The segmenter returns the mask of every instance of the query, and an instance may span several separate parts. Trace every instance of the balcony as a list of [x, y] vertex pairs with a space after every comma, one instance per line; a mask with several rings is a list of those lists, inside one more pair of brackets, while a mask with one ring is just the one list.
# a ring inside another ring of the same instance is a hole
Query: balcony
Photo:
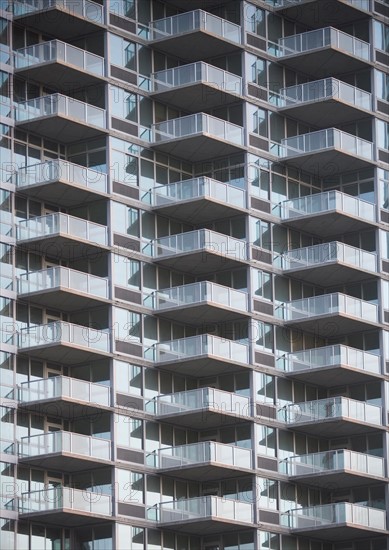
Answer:
[[289, 458], [280, 463], [280, 471], [291, 477], [292, 482], [305, 483], [320, 487], [327, 488], [331, 486], [339, 488], [350, 488], [365, 485], [370, 485], [375, 482], [383, 482], [385, 479], [385, 466], [384, 459], [381, 457], [348, 450], [343, 449], [339, 450], [331, 450], [323, 452], [289, 457]]
[[335, 241], [327, 243], [291, 250], [281, 256], [281, 262], [284, 274], [309, 283], [323, 287], [328, 287], [345, 283], [350, 283], [362, 281], [370, 278], [378, 276], [377, 267], [377, 254]]
[[24, 0], [23, 2], [19, 0], [15, 0], [13, 4], [13, 9], [15, 20], [21, 24], [42, 32], [44, 35], [50, 28], [50, 34], [63, 39], [70, 39], [79, 36], [83, 36], [101, 30], [105, 22], [103, 6], [90, 0]]
[[280, 112], [294, 118], [311, 126], [323, 127], [354, 122], [364, 117], [372, 117], [372, 94], [334, 78], [328, 78], [280, 89]]
[[248, 293], [207, 281], [196, 283], [155, 291], [145, 299], [144, 305], [153, 308], [154, 314], [182, 323], [202, 325], [207, 322], [212, 323], [223, 322], [250, 315], [248, 308]]
[[16, 190], [30, 197], [46, 202], [54, 204], [61, 204], [64, 208], [84, 204], [90, 201], [94, 201], [106, 197], [108, 191], [107, 186], [107, 174], [63, 160], [57, 159], [18, 169], [13, 178], [13, 182], [16, 186]]
[[104, 58], [95, 54], [58, 40], [52, 40], [16, 50], [14, 54], [16, 74], [21, 75], [26, 78], [63, 91], [69, 91], [99, 84], [105, 76], [104, 65]]
[[59, 212], [18, 222], [16, 242], [25, 250], [29, 250], [40, 255], [65, 259], [86, 258], [90, 257], [95, 259], [108, 249], [108, 234], [106, 226]]
[[21, 438], [19, 445], [19, 463], [33, 467], [38, 467], [48, 469], [54, 471], [61, 471], [69, 473], [86, 469], [95, 469], [111, 463], [111, 441], [104, 439], [63, 431], [58, 431], [27, 437]]
[[252, 418], [250, 398], [241, 395], [212, 388], [202, 388], [158, 396], [146, 404], [146, 410], [154, 414], [158, 421], [172, 423], [178, 426], [200, 429], [205, 429], [218, 427], [222, 425], [225, 426], [230, 424], [234, 425], [240, 422], [249, 422]]
[[154, 149], [190, 162], [198, 162], [213, 159], [221, 156], [225, 157], [245, 150], [244, 137], [244, 131], [242, 127], [211, 115], [203, 113], [198, 113], [177, 118], [152, 125], [152, 141], [151, 145]]
[[70, 420], [81, 417], [95, 417], [110, 409], [109, 408], [111, 404], [110, 387], [100, 384], [64, 376], [56, 376], [48, 378], [34, 380], [22, 383], [18, 388], [18, 395], [19, 407], [28, 410], [55, 417], [61, 417]]
[[351, 23], [367, 16], [371, 16], [371, 4], [370, 0], [326, 0], [325, 4], [320, 0], [265, 0], [275, 7], [277, 11], [281, 11], [284, 16], [291, 19], [297, 20], [299, 24], [312, 28], [321, 27], [326, 24], [342, 24]]
[[279, 151], [280, 160], [289, 166], [321, 176], [327, 176], [349, 171], [372, 167], [374, 161], [373, 144], [370, 142], [335, 128], [326, 129], [282, 139]]
[[185, 222], [198, 224], [210, 222], [216, 219], [233, 216], [246, 211], [247, 205], [247, 194], [244, 189], [203, 176], [157, 187], [150, 190], [151, 203], [154, 210], [168, 216]]
[[153, 47], [175, 57], [179, 54], [179, 58], [189, 61], [197, 61], [209, 57], [211, 52], [214, 57], [226, 55], [242, 47], [241, 42], [241, 27], [231, 22], [199, 9], [158, 20], [150, 22], [150, 31], [149, 38]]
[[154, 452], [147, 456], [146, 461], [148, 465], [158, 469], [158, 474], [165, 475], [172, 475], [176, 478], [195, 481], [210, 481], [252, 474], [252, 450], [250, 449], [209, 441], [190, 444], [167, 448], [162, 448]]
[[177, 109], [192, 112], [196, 112], [236, 102], [243, 93], [241, 77], [204, 62], [198, 62], [156, 72], [151, 75], [153, 99], [173, 105]]
[[329, 541], [354, 540], [354, 537], [368, 537], [376, 534], [387, 535], [386, 526], [386, 511], [379, 509], [346, 502], [339, 503], [329, 504], [291, 510], [281, 515], [281, 525], [290, 528], [293, 533], [311, 537]]
[[355, 232], [370, 228], [376, 224], [376, 206], [371, 203], [338, 191], [333, 190], [326, 192], [293, 199], [283, 202], [280, 206], [281, 210], [280, 214], [283, 222], [294, 229], [317, 235], [326, 238], [351, 232]]
[[305, 331], [311, 332], [324, 338], [332, 338], [336, 336], [352, 333], [360, 332], [376, 328], [379, 322], [378, 313], [378, 305], [365, 301], [340, 293], [332, 293], [298, 300], [282, 304], [280, 308], [283, 318], [287, 324]]
[[110, 336], [109, 331], [98, 330], [75, 324], [62, 321], [55, 322], [21, 329], [18, 336], [18, 345], [20, 353], [26, 353], [30, 354], [34, 357], [44, 360], [70, 364], [74, 364], [109, 356], [110, 352]]
[[112, 520], [112, 497], [100, 492], [93, 492], [85, 490], [80, 490], [67, 487], [57, 487], [38, 491], [22, 493], [19, 502], [19, 516], [21, 520], [41, 521], [47, 524], [52, 524], [59, 526], [73, 527], [94, 524], [99, 524], [103, 521]]
[[106, 134], [106, 110], [61, 94], [56, 93], [15, 104], [15, 121], [18, 128], [26, 131], [35, 133], [46, 138], [64, 143], [71, 143], [100, 136]]
[[245, 370], [249, 365], [249, 347], [245, 344], [208, 334], [200, 335], [174, 340], [156, 343], [145, 351], [145, 358], [156, 363], [156, 366], [174, 373], [191, 376], [211, 376], [224, 373], [227, 371], [238, 371]]
[[245, 240], [235, 238], [207, 229], [202, 229], [155, 239], [145, 247], [144, 252], [149, 253], [158, 264], [173, 269], [177, 269], [182, 272], [188, 272], [194, 275], [203, 275], [221, 270], [226, 270], [247, 265], [248, 257], [247, 244]]
[[165, 502], [148, 509], [147, 518], [152, 519], [156, 518], [161, 527], [174, 530], [176, 532], [183, 532], [191, 534], [195, 534], [204, 533], [208, 534], [219, 533], [230, 531], [234, 531], [240, 528], [253, 528], [254, 514], [253, 505], [244, 501], [232, 500], [221, 497], [213, 496], [205, 496], [197, 498], [183, 499], [170, 502]]
[[284, 370], [285, 374], [294, 379], [308, 384], [312, 384], [327, 387], [332, 387], [367, 382], [381, 376], [381, 357], [375, 354], [350, 347], [342, 345], [329, 346], [299, 351], [287, 354], [277, 360], [277, 367]]
[[333, 437], [335, 433], [337, 437], [348, 436], [356, 434], [362, 434], [371, 431], [377, 431], [382, 425], [382, 411], [381, 407], [369, 404], [365, 402], [338, 396], [312, 401], [291, 404], [286, 406], [278, 411], [278, 416], [280, 421], [285, 421], [288, 427], [307, 434], [322, 437]]
[[332, 27], [326, 27], [278, 39], [277, 60], [292, 70], [300, 71], [304, 67], [304, 73], [314, 77], [321, 78], [343, 73], [346, 67], [349, 72], [371, 68], [370, 44], [351, 35]]

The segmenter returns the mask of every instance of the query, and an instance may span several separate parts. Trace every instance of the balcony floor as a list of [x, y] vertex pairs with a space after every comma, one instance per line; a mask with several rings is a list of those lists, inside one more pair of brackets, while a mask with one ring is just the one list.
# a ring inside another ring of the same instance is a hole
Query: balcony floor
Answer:
[[290, 269], [285, 269], [284, 274], [295, 279], [303, 281], [326, 288], [347, 283], [353, 283], [362, 281], [376, 277], [380, 277], [378, 273], [360, 268], [338, 261], [332, 261], [319, 264], [313, 266]]
[[225, 426], [234, 425], [242, 423], [247, 423], [252, 421], [252, 417], [229, 413], [225, 410], [211, 407], [206, 407], [202, 409], [190, 410], [183, 412], [172, 412], [171, 414], [157, 415], [156, 418], [159, 422], [167, 423], [182, 427], [192, 428], [196, 425], [196, 429], [202, 430]]
[[239, 215], [246, 212], [246, 209], [238, 207], [233, 204], [224, 203], [210, 197], [206, 196], [174, 202], [170, 201], [164, 205], [154, 206], [153, 211], [158, 212], [169, 217], [189, 223], [201, 224], [211, 222], [217, 219], [225, 218]]
[[64, 207], [70, 207], [105, 198], [108, 196], [106, 193], [93, 190], [93, 188], [88, 188], [83, 185], [77, 185], [77, 183], [69, 182], [59, 179], [56, 180], [41, 182], [31, 185], [19, 186], [15, 189], [17, 193], [53, 204], [59, 204]]
[[305, 331], [319, 335], [324, 338], [333, 338], [339, 335], [356, 333], [374, 329], [378, 327], [378, 323], [369, 321], [362, 318], [354, 317], [344, 314], [335, 312], [324, 315], [318, 315], [310, 318], [285, 321], [286, 325]]
[[68, 527], [78, 527], [101, 524], [110, 521], [114, 520], [113, 516], [72, 510], [65, 508], [59, 508], [55, 510], [46, 510], [39, 512], [19, 513], [20, 520], [43, 522], [50, 525]]
[[240, 522], [213, 516], [205, 518], [191, 519], [183, 521], [171, 522], [161, 522], [159, 526], [177, 532], [198, 535], [200, 533], [203, 535], [208, 535], [236, 531], [250, 528], [253, 529], [254, 525], [248, 522]]
[[205, 275], [205, 274], [228, 270], [246, 265], [247, 262], [238, 258], [230, 257], [222, 254], [218, 254], [217, 251], [209, 249], [207, 250], [198, 250], [191, 252], [184, 252], [158, 258], [154, 258], [154, 261], [160, 265], [165, 266], [171, 269], [175, 269], [181, 272], [186, 272], [195, 275]]
[[241, 100], [241, 96], [236, 93], [231, 92], [221, 89], [218, 85], [211, 82], [203, 81], [171, 88], [154, 92], [150, 95], [154, 99], [173, 106], [177, 109], [194, 113], [213, 108], [231, 104]]
[[336, 437], [343, 437], [366, 433], [370, 432], [374, 432], [380, 429], [385, 429], [384, 427], [366, 423], [356, 419], [351, 419], [348, 417], [339, 417], [337, 418], [320, 419], [315, 421], [299, 422], [295, 424], [287, 424], [288, 429], [295, 431], [314, 436], [330, 438], [336, 434]]
[[321, 128], [326, 128], [356, 121], [364, 118], [374, 116], [371, 111], [363, 109], [337, 98], [335, 99], [318, 99], [314, 101], [297, 104], [279, 108], [280, 113], [298, 120], [314, 127]]
[[202, 481], [200, 482], [211, 481], [221, 479], [228, 479], [252, 475], [253, 471], [248, 469], [240, 468], [226, 465], [210, 461], [199, 464], [195, 464], [183, 466], [173, 466], [170, 468], [158, 468], [158, 474], [169, 476], [170, 475], [176, 478], [191, 481]]
[[60, 310], [66, 312], [78, 311], [99, 306], [110, 303], [106, 299], [74, 289], [70, 289], [66, 287], [57, 287], [52, 289], [47, 289], [34, 292], [19, 293], [18, 295], [20, 299], [26, 299], [32, 303], [41, 305], [51, 309]]
[[62, 342], [48, 343], [38, 346], [34, 345], [30, 347], [19, 348], [19, 353], [31, 355], [33, 357], [47, 361], [65, 363], [74, 365], [79, 363], [86, 362], [108, 357], [111, 355], [106, 352], [77, 346], [77, 344], [65, 342], [61, 341]]
[[308, 153], [301, 153], [295, 156], [283, 157], [278, 160], [287, 165], [309, 173], [314, 173], [322, 177], [331, 176], [339, 173], [367, 168], [374, 166], [374, 161], [359, 157], [340, 149], [334, 147]]
[[55, 234], [34, 238], [35, 239], [18, 240], [17, 245], [22, 250], [34, 252], [40, 255], [45, 256], [67, 259], [84, 258], [96, 259], [109, 249], [107, 246], [98, 244], [91, 241], [83, 240], [75, 235], [73, 236], [67, 233], [55, 233]]
[[329, 490], [330, 487], [343, 488], [351, 488], [361, 486], [370, 486], [376, 483], [381, 483], [385, 482], [385, 478], [366, 474], [350, 470], [339, 470], [332, 472], [318, 472], [306, 475], [299, 475], [289, 476], [291, 481]]
[[226, 358], [208, 355], [199, 355], [199, 356], [187, 358], [183, 357], [179, 357], [170, 361], [155, 363], [156, 367], [169, 372], [176, 374], [191, 376], [202, 377], [219, 375], [224, 374], [227, 372], [237, 372], [246, 370], [250, 366], [247, 364], [238, 362], [232, 359], [230, 360]]
[[309, 28], [322, 28], [328, 25], [336, 27], [341, 24], [350, 23], [364, 18], [366, 13], [347, 3], [340, 0], [326, 0], [325, 4], [322, 0], [300, 0], [296, 6], [292, 4], [288, 7], [277, 10], [277, 13], [281, 13], [285, 16], [293, 20], [297, 20], [300, 24]]
[[68, 420], [73, 420], [81, 418], [81, 417], [93, 420], [100, 417], [105, 413], [111, 412], [111, 408], [96, 403], [83, 400], [76, 400], [74, 398], [63, 396], [46, 399], [42, 399], [26, 402], [21, 401], [18, 405], [20, 409], [54, 417], [61, 418]]
[[25, 131], [34, 133], [55, 141], [59, 141], [62, 143], [70, 143], [85, 139], [89, 139], [108, 134], [106, 129], [91, 125], [81, 120], [72, 118], [68, 116], [58, 115], [50, 115], [17, 122], [17, 128]]
[[289, 378], [310, 384], [326, 387], [332, 387], [367, 382], [370, 380], [377, 380], [381, 378], [381, 375], [355, 368], [348, 365], [340, 365], [325, 366], [318, 368], [301, 370], [294, 372], [287, 372], [285, 373]]
[[341, 235], [347, 233], [360, 231], [375, 227], [375, 222], [360, 218], [356, 218], [340, 210], [330, 211], [286, 219], [282, 221], [283, 224], [297, 230], [299, 230], [322, 237], [332, 237]]
[[373, 534], [376, 535], [386, 535], [388, 531], [380, 530], [369, 527], [360, 526], [356, 524], [346, 523], [334, 525], [315, 526], [315, 519], [310, 520], [312, 521], [311, 527], [308, 526], [309, 519], [305, 519], [307, 526], [304, 528], [296, 529], [292, 529], [291, 532], [293, 534], [306, 536], [311, 538], [330, 541], [356, 540], [363, 537], [367, 537], [371, 538]]
[[26, 466], [43, 468], [48, 470], [68, 473], [99, 469], [108, 465], [112, 465], [111, 461], [102, 460], [101, 458], [93, 458], [83, 455], [67, 452], [60, 452], [56, 453], [52, 453], [39, 456], [19, 458], [19, 463]]
[[238, 310], [233, 309], [227, 306], [223, 306], [212, 302], [202, 301], [204, 302], [189, 305], [185, 305], [161, 310], [154, 310], [154, 315], [172, 320], [173, 322], [184, 323], [190, 325], [202, 325], [205, 323], [220, 323], [251, 316], [248, 311]]

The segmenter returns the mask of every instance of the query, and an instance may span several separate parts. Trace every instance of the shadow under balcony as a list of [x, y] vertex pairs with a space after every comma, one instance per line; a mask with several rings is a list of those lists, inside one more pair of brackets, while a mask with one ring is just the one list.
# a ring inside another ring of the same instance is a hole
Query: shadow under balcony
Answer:
[[196, 443], [166, 448], [162, 448], [149, 454], [146, 458], [146, 463], [150, 466], [158, 470], [158, 474], [165, 475], [171, 475], [176, 478], [194, 481], [211, 481], [219, 479], [227, 479], [250, 475], [252, 474], [252, 450], [232, 445], [223, 444], [218, 442], [210, 441]]
[[224, 157], [245, 151], [245, 140], [243, 127], [205, 113], [197, 113], [157, 123], [152, 125], [152, 141], [150, 145], [156, 150], [190, 162], [200, 162], [223, 156]]
[[99, 468], [111, 464], [111, 441], [105, 439], [64, 431], [58, 431], [20, 438], [19, 447], [19, 463], [31, 467], [38, 467], [48, 469], [54, 471], [61, 471], [69, 473]]
[[106, 111], [99, 107], [56, 93], [15, 104], [15, 120], [17, 128], [40, 135], [49, 139], [63, 143], [71, 143], [77, 141], [107, 135], [106, 122]]
[[158, 421], [165, 422], [184, 427], [200, 429], [205, 429], [231, 425], [244, 422], [248, 422], [252, 420], [251, 402], [249, 398], [241, 395], [212, 388], [205, 387], [197, 389], [157, 396], [146, 404], [146, 411], [153, 413]]
[[280, 204], [280, 216], [283, 223], [289, 227], [325, 238], [332, 237], [352, 232], [356, 232], [374, 227], [376, 223], [376, 205], [369, 202], [334, 190], [327, 192], [305, 196], [285, 201]]
[[156, 343], [145, 351], [145, 358], [154, 362], [157, 367], [173, 373], [191, 376], [211, 376], [223, 374], [229, 371], [232, 372], [246, 370], [249, 366], [249, 346], [236, 341], [230, 340], [209, 334], [204, 334], [185, 338]]

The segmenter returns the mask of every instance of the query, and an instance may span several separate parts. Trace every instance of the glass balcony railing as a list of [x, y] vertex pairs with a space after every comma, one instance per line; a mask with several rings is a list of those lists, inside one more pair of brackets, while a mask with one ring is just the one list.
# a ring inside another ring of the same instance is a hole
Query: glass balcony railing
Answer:
[[47, 433], [21, 438], [19, 446], [19, 456], [23, 458], [32, 457], [57, 453], [66, 453], [80, 455], [98, 460], [111, 460], [111, 441], [95, 437], [64, 431]]
[[317, 348], [299, 351], [287, 354], [285, 357], [280, 357], [277, 361], [277, 366], [286, 372], [297, 373], [301, 371], [318, 369], [331, 366], [343, 365], [364, 371], [367, 373], [380, 374], [381, 370], [381, 359], [378, 355], [350, 347], [338, 344], [338, 345]]
[[[309, 5], [310, 4], [309, 0], [293, 0], [265, 0], [266, 3], [272, 6], [277, 9], [278, 8], [284, 8], [301, 6], [308, 3], [309, 9], [313, 11], [313, 8]], [[368, 11], [370, 10], [370, 0], [344, 0], [342, 1], [356, 8], [361, 10]], [[321, 3], [320, 1], [317, 3]]]
[[96, 223], [62, 213], [54, 213], [48, 215], [20, 221], [17, 230], [17, 241], [23, 241], [49, 237], [59, 233], [66, 234], [72, 239], [89, 241], [92, 243], [106, 246], [108, 242], [108, 236], [107, 227]]
[[67, 398], [105, 407], [109, 407], [111, 403], [109, 387], [101, 384], [86, 381], [64, 376], [56, 376], [48, 378], [34, 380], [21, 383], [18, 390], [18, 398], [21, 403], [50, 400], [58, 398]]
[[224, 140], [242, 146], [244, 145], [244, 130], [242, 127], [219, 118], [203, 113], [198, 113], [165, 121], [153, 125], [152, 135], [154, 143], [159, 143], [176, 139], [183, 139], [203, 133], [208, 134], [212, 137]]
[[190, 306], [204, 302], [212, 302], [214, 305], [244, 311], [248, 311], [248, 296], [247, 292], [237, 290], [214, 283], [206, 281], [155, 291], [145, 299], [144, 305], [152, 308], [158, 311], [162, 311], [169, 308]]
[[283, 318], [287, 321], [291, 321], [310, 318], [325, 315], [348, 315], [359, 319], [376, 323], [378, 322], [378, 306], [374, 304], [340, 293], [329, 294], [306, 298], [283, 304], [281, 307], [283, 314]]
[[21, 329], [18, 340], [19, 349], [23, 349], [55, 344], [68, 344], [102, 352], [109, 353], [110, 349], [110, 340], [109, 333], [101, 330], [92, 329], [87, 327], [62, 321], [55, 322]]
[[203, 31], [219, 37], [225, 40], [239, 44], [241, 43], [241, 28], [240, 26], [203, 10], [194, 10], [151, 22], [149, 36], [150, 40], [159, 40], [169, 38], [186, 33], [191, 33], [195, 31]]
[[215, 86], [221, 91], [242, 95], [242, 78], [234, 74], [200, 61], [200, 62], [193, 63], [153, 73], [151, 76], [154, 92], [160, 92], [179, 87], [202, 82]]
[[355, 526], [362, 526], [367, 528], [386, 530], [386, 511], [374, 508], [346, 502], [340, 503], [336, 503], [291, 510], [285, 513], [281, 514], [281, 525], [285, 526], [291, 529], [307, 529], [324, 526], [335, 526], [339, 524], [349, 523]]
[[89, 0], [24, 0], [23, 2], [16, 0], [13, 5], [13, 11], [15, 16], [20, 16], [29, 14], [38, 11], [54, 8], [64, 9], [77, 16], [85, 18], [90, 21], [100, 24], [104, 24], [104, 9], [102, 5]]
[[295, 35], [285, 37], [278, 39], [278, 57], [285, 57], [304, 53], [327, 47], [335, 48], [353, 56], [370, 62], [370, 44], [351, 35], [332, 27], [327, 27], [319, 29], [310, 31]]
[[195, 411], [210, 408], [221, 414], [228, 413], [249, 418], [251, 414], [250, 398], [241, 395], [212, 388], [205, 387], [197, 389], [157, 396], [146, 404], [146, 410], [158, 416], [169, 415]]
[[161, 364], [176, 361], [194, 358], [206, 355], [210, 355], [222, 359], [247, 364], [249, 361], [249, 347], [245, 344], [208, 334], [200, 335], [158, 343], [147, 349], [145, 353], [145, 358]]
[[156, 520], [160, 523], [186, 522], [187, 521], [200, 520], [206, 518], [220, 518], [221, 520], [239, 522], [253, 524], [253, 505], [244, 501], [232, 500], [226, 498], [213, 496], [205, 496], [188, 499], [182, 499], [170, 502], [165, 502], [148, 509], [147, 514], [148, 519]]
[[369, 475], [379, 477], [385, 477], [385, 466], [384, 459], [381, 457], [343, 449], [338, 450], [333, 450], [290, 457], [280, 463], [280, 471], [289, 476], [312, 475], [334, 472], [344, 470], [350, 470], [356, 474]]
[[291, 404], [278, 411], [280, 420], [290, 424], [296, 425], [309, 422], [316, 422], [324, 420], [346, 418], [350, 420], [369, 423], [378, 426], [382, 425], [382, 412], [381, 407], [373, 405], [360, 401], [339, 396], [312, 401]]
[[72, 512], [80, 512], [108, 516], [112, 516], [112, 497], [104, 494], [83, 490], [75, 489], [67, 487], [57, 487], [38, 491], [22, 493], [19, 502], [19, 513], [23, 514], [43, 512], [53, 512], [57, 510], [63, 513], [63, 510], [68, 510]]
[[333, 190], [326, 192], [292, 199], [281, 203], [281, 219], [286, 220], [312, 215], [319, 214], [334, 210], [338, 210], [348, 215], [374, 222], [376, 220], [375, 209], [375, 205], [364, 200], [346, 194], [338, 191]]
[[88, 72], [100, 76], [104, 76], [104, 59], [100, 56], [58, 40], [49, 41], [37, 44], [24, 48], [15, 51], [15, 69], [23, 69], [44, 63], [53, 62], [62, 62], [76, 67], [83, 72]]
[[333, 242], [325, 243], [302, 248], [294, 249], [287, 252], [281, 257], [282, 269], [287, 270], [320, 266], [333, 262], [340, 262], [357, 268], [377, 273], [377, 253], [370, 252], [336, 241]]
[[71, 290], [78, 293], [80, 292], [106, 299], [109, 297], [108, 279], [99, 277], [65, 267], [60, 266], [38, 271], [21, 274], [18, 283], [18, 294], [28, 294], [34, 292], [49, 291], [60, 287]]
[[281, 158], [294, 157], [331, 149], [336, 149], [342, 151], [343, 153], [360, 157], [373, 161], [374, 157], [373, 152], [373, 144], [370, 142], [335, 128], [330, 128], [282, 139], [279, 154]]
[[99, 171], [59, 159], [55, 159], [41, 163], [28, 166], [23, 168], [19, 168], [13, 177], [13, 182], [19, 188], [25, 188], [39, 184], [43, 184], [55, 181], [63, 181], [81, 186], [95, 192], [107, 193], [107, 175]]
[[16, 122], [25, 122], [45, 117], [61, 116], [71, 118], [84, 124], [106, 129], [106, 110], [83, 102], [61, 94], [57, 93], [32, 99], [15, 105], [15, 118]]
[[181, 468], [187, 466], [194, 466], [204, 464], [210, 462], [215, 462], [224, 467], [252, 469], [252, 450], [232, 445], [228, 445], [210, 441], [196, 443], [160, 449], [146, 456], [146, 462], [149, 466], [160, 469]]
[[172, 204], [178, 204], [182, 201], [199, 199], [208, 197], [217, 201], [241, 208], [246, 208], [246, 191], [242, 189], [226, 183], [220, 182], [211, 178], [202, 176], [197, 178], [182, 181], [163, 186], [156, 187], [150, 190], [151, 200], [151, 205], [157, 207], [168, 206]]

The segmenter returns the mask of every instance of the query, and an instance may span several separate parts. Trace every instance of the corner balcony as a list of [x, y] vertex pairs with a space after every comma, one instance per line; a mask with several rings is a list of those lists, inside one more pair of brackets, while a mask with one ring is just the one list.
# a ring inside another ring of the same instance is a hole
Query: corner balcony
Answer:
[[144, 300], [144, 305], [153, 308], [153, 313], [178, 323], [197, 324], [222, 322], [250, 316], [248, 309], [248, 293], [206, 281], [191, 284], [159, 290], [152, 293]]
[[146, 462], [150, 466], [158, 469], [158, 474], [165, 475], [172, 475], [176, 478], [187, 480], [200, 481], [210, 481], [218, 479], [225, 479], [252, 474], [252, 450], [232, 445], [228, 445], [211, 441], [207, 441], [191, 444], [159, 449], [146, 457]]
[[225, 157], [233, 154], [240, 153], [245, 150], [244, 128], [211, 115], [204, 113], [198, 113], [157, 123], [152, 126], [152, 141], [151, 146], [156, 150], [190, 162], [199, 162], [216, 158], [221, 156]]
[[370, 44], [351, 35], [332, 27], [326, 27], [278, 39], [278, 46], [277, 57], [278, 61], [287, 67], [298, 72], [303, 68], [304, 73], [313, 77], [321, 78], [343, 73], [346, 67], [349, 72], [371, 68]]
[[98, 330], [75, 324], [61, 321], [21, 329], [18, 339], [18, 343], [19, 353], [30, 354], [34, 357], [45, 360], [69, 364], [76, 364], [84, 361], [95, 360], [104, 357], [108, 357], [110, 353], [110, 336], [109, 332], [102, 330]]
[[370, 142], [335, 128], [326, 129], [282, 139], [279, 151], [280, 155], [280, 161], [289, 166], [308, 172], [323, 176], [333, 175], [339, 173], [367, 168], [374, 166], [373, 144]]
[[159, 212], [164, 215], [186, 222], [199, 224], [213, 221], [220, 218], [230, 217], [247, 211], [247, 194], [245, 190], [226, 183], [221, 182], [205, 176], [195, 178], [157, 187], [150, 190], [151, 203], [154, 211]]
[[15, 104], [15, 120], [17, 128], [40, 135], [49, 139], [63, 143], [70, 143], [99, 136], [106, 135], [106, 110], [61, 94], [52, 94]]
[[320, 487], [327, 488], [331, 486], [339, 488], [350, 488], [385, 481], [385, 463], [382, 457], [367, 454], [343, 449], [339, 450], [331, 450], [323, 452], [296, 456], [292, 456], [280, 463], [280, 471], [290, 477], [292, 482], [304, 483]]
[[16, 50], [14, 54], [15, 64], [15, 73], [33, 81], [43, 83], [48, 86], [67, 91], [97, 85], [103, 80], [105, 75], [104, 64], [104, 58], [95, 54], [58, 40], [52, 40]]
[[182, 532], [190, 534], [195, 534], [204, 533], [208, 534], [228, 532], [246, 528], [253, 528], [254, 514], [253, 505], [244, 501], [232, 500], [221, 497], [213, 496], [204, 496], [190, 499], [182, 499], [170, 502], [165, 502], [148, 509], [148, 519], [152, 519], [156, 518], [161, 527], [174, 530], [176, 532]]
[[30, 197], [46, 202], [54, 204], [60, 204], [64, 207], [69, 207], [84, 204], [88, 202], [102, 199], [107, 197], [107, 174], [79, 165], [59, 159], [55, 159], [38, 164], [28, 166], [24, 168], [19, 168], [13, 177], [13, 182], [16, 186], [16, 190]]
[[252, 420], [251, 407], [251, 403], [249, 398], [241, 395], [212, 388], [205, 387], [171, 394], [157, 396], [146, 404], [146, 410], [154, 414], [157, 420], [161, 422], [173, 423], [178, 426], [200, 429], [206, 429], [229, 425], [234, 425], [240, 422], [247, 422]]
[[280, 203], [280, 214], [282, 222], [289, 227], [326, 238], [351, 232], [355, 232], [375, 227], [376, 221], [376, 205], [369, 202], [335, 190], [293, 199]]
[[21, 248], [35, 252], [41, 255], [66, 259], [85, 258], [90, 257], [95, 259], [108, 250], [108, 234], [106, 226], [58, 212], [44, 216], [23, 220], [18, 224], [16, 236], [17, 243]]
[[281, 256], [281, 264], [285, 275], [316, 285], [324, 287], [328, 287], [345, 283], [359, 282], [368, 279], [379, 276], [377, 269], [377, 254], [336, 241], [327, 243], [291, 250]]
[[60, 266], [38, 271], [21, 274], [18, 280], [18, 297], [49, 308], [68, 312], [86, 309], [106, 303], [109, 298], [109, 292], [108, 279], [99, 277], [72, 269]]
[[95, 417], [109, 410], [111, 403], [111, 398], [110, 387], [100, 384], [64, 376], [55, 376], [48, 378], [34, 380], [22, 383], [18, 388], [18, 400], [20, 408], [55, 417], [62, 417], [69, 420], [81, 417]]
[[364, 117], [369, 117], [373, 116], [372, 110], [373, 106], [372, 99], [372, 94], [334, 78], [328, 78], [280, 89], [280, 105], [279, 112], [292, 117], [311, 126], [323, 127], [354, 122]]
[[27, 466], [44, 468], [54, 471], [61, 471], [69, 473], [89, 469], [96, 469], [105, 465], [109, 465], [111, 461], [111, 441], [108, 440], [65, 431], [58, 431], [21, 438], [19, 445], [19, 463]]
[[378, 310], [378, 305], [340, 293], [333, 293], [303, 299], [285, 303], [280, 306], [283, 319], [287, 325], [298, 328], [301, 330], [313, 333], [324, 338], [332, 338], [336, 336], [376, 329], [379, 323]]
[[328, 387], [340, 386], [350, 384], [362, 383], [379, 378], [381, 374], [381, 357], [375, 354], [339, 344], [338, 345], [309, 349], [287, 354], [277, 360], [277, 367], [284, 371], [287, 376], [294, 379], [305, 383]]
[[247, 265], [248, 259], [247, 244], [245, 240], [235, 238], [207, 229], [201, 229], [156, 239], [144, 248], [145, 253], [149, 253], [158, 264], [171, 269], [177, 269], [182, 272], [188, 272], [194, 275], [203, 275], [209, 273], [213, 273], [222, 269], [226, 270]]
[[74, 38], [102, 30], [105, 22], [104, 9], [102, 5], [89, 0], [24, 0], [23, 2], [19, 0], [15, 0], [13, 4], [13, 11], [15, 19], [18, 23], [32, 28], [45, 34], [50, 28], [50, 34], [65, 39], [69, 39]]
[[211, 376], [224, 373], [227, 371], [239, 371], [247, 369], [249, 365], [249, 346], [235, 341], [208, 334], [201, 335], [157, 343], [145, 351], [145, 358], [151, 361], [155, 362], [156, 366], [174, 373], [191, 376]]
[[94, 492], [66, 487], [56, 487], [37, 491], [22, 493], [18, 503], [19, 511], [19, 516], [21, 520], [35, 521], [41, 521], [47, 524], [58, 526], [72, 527], [85, 526], [92, 524], [100, 524], [109, 520], [113, 520], [112, 513], [112, 497], [100, 492]]
[[196, 112], [236, 102], [242, 96], [243, 88], [241, 77], [201, 61], [194, 63], [156, 72], [151, 75], [152, 89], [152, 97], [157, 100], [172, 105], [177, 109], [192, 112]]
[[311, 537], [329, 541], [338, 541], [354, 539], [354, 537], [368, 537], [374, 535], [386, 535], [386, 511], [379, 509], [346, 502], [326, 504], [326, 505], [295, 509], [289, 511], [285, 513], [281, 514], [281, 525], [290, 528], [292, 533]]
[[377, 431], [382, 425], [382, 411], [381, 407], [369, 404], [365, 402], [338, 396], [312, 401], [291, 404], [284, 407], [278, 411], [278, 417], [280, 421], [284, 421], [289, 428], [310, 435], [315, 435], [321, 437], [333, 437], [335, 433], [337, 437], [349, 436], [356, 434], [362, 434], [371, 431]]
[[241, 40], [241, 27], [236, 24], [205, 11], [199, 9], [150, 22], [149, 31], [149, 37], [152, 47], [175, 57], [178, 53], [180, 58], [189, 61], [197, 61], [209, 57], [211, 52], [214, 57], [226, 55], [242, 47]]

